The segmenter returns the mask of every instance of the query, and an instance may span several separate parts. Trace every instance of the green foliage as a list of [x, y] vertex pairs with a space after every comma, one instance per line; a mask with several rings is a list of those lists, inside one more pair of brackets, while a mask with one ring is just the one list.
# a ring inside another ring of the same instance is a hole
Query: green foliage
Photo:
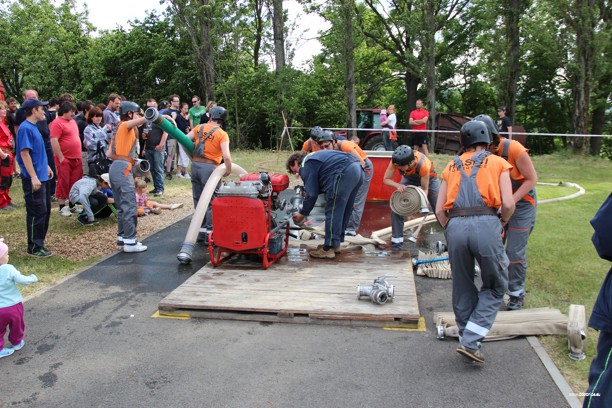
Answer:
[[0, 10], [0, 60], [0, 78], [11, 96], [21, 97], [23, 90], [30, 88], [36, 88], [42, 96], [57, 95], [64, 92], [72, 92], [78, 95], [86, 76], [86, 71], [82, 70], [81, 62], [86, 59], [91, 40], [89, 34], [92, 29], [86, 14], [74, 13], [75, 0], [64, 0], [58, 7], [48, 0], [19, 0]]
[[[20, 97], [25, 88], [36, 88], [43, 99], [65, 92], [73, 93], [77, 98], [103, 102], [110, 92], [119, 92], [143, 105], [147, 98], [165, 99], [174, 92], [185, 99], [196, 93], [205, 100], [213, 98], [230, 110], [228, 130], [234, 144], [239, 146], [276, 147], [284, 125], [278, 107], [286, 109], [288, 125], [300, 127], [345, 127], [349, 117], [346, 107], [344, 39], [340, 2], [299, 1], [309, 12], [318, 13], [330, 23], [329, 29], [319, 32], [322, 50], [305, 70], [296, 69], [289, 64], [297, 44], [286, 43], [289, 65], [277, 76], [272, 70], [273, 43], [270, 10], [263, 0], [209, 1], [174, 0], [166, 2], [169, 8], [163, 16], [152, 14], [131, 23], [131, 27], [102, 32], [94, 38], [87, 14], [75, 12], [75, 0], [0, 0], [0, 77], [8, 95]], [[426, 1], [389, 2], [377, 0], [356, 1], [353, 31], [356, 103], [360, 109], [397, 105], [398, 127], [407, 127], [406, 116], [417, 98], [426, 99], [427, 91], [423, 83], [428, 71], [424, 41], [434, 31], [437, 110], [473, 116], [485, 112], [495, 117], [495, 107], [504, 100], [503, 85], [506, 75], [504, 23], [500, 14], [504, 5], [494, 0], [435, 0], [434, 27], [427, 26]], [[524, 2], [530, 6], [521, 18], [521, 75], [519, 79], [515, 121], [530, 131], [567, 134], [572, 127], [573, 103], [571, 74], [576, 72], [575, 59], [576, 39], [563, 14], [568, 1], [545, 0]], [[589, 17], [598, 18], [593, 39], [595, 50], [591, 106], [606, 114], [597, 116], [598, 131], [609, 134], [611, 128], [609, 104], [612, 83], [611, 32], [603, 3], [597, 2]], [[548, 154], [569, 141], [544, 137], [528, 137], [527, 145], [534, 154]], [[604, 138], [601, 156], [610, 157], [610, 142]], [[296, 29], [287, 21], [286, 35]], [[293, 142], [307, 135], [297, 131]]]
[[601, 156], [602, 158], [606, 158], [607, 159], [612, 160], [612, 138], [610, 137], [604, 137], [602, 141]]

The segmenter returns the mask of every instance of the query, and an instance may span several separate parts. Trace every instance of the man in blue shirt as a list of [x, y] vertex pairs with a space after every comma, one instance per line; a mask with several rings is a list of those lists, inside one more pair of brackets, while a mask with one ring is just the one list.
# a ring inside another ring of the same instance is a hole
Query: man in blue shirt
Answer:
[[44, 245], [49, 223], [51, 208], [51, 193], [49, 185], [49, 181], [54, 175], [48, 163], [44, 142], [41, 134], [36, 124], [46, 119], [44, 107], [49, 103], [30, 98], [25, 100], [21, 107], [24, 111], [26, 118], [19, 127], [17, 134], [17, 143], [18, 153], [16, 157], [22, 172], [22, 184], [26, 208], [26, 227], [28, 239], [27, 254], [38, 257], [47, 257], [53, 254]]
[[331, 150], [323, 150], [309, 154], [301, 151], [291, 155], [287, 162], [287, 168], [290, 173], [299, 175], [303, 181], [306, 195], [301, 212], [292, 215], [294, 222], [299, 225], [312, 210], [319, 194], [324, 192], [326, 197], [325, 212], [326, 217], [325, 228], [325, 239], [323, 247], [309, 253], [309, 255], [315, 258], [333, 259], [344, 239], [344, 235], [352, 212], [356, 194], [364, 179], [364, 171], [359, 161], [352, 154]]

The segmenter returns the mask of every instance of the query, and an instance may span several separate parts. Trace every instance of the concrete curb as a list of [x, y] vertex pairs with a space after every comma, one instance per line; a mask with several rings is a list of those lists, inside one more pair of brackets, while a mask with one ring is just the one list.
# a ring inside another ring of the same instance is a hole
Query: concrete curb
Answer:
[[527, 340], [538, 356], [549, 373], [551, 377], [565, 398], [571, 408], [581, 408], [582, 404], [577, 397], [546, 351], [535, 336], [528, 336]]

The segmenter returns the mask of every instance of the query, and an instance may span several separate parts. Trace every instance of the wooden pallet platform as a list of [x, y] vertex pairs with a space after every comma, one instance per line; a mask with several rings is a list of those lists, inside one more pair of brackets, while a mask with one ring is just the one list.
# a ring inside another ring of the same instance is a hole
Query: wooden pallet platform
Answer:
[[[290, 248], [287, 255], [266, 271], [241, 256], [216, 268], [209, 263], [159, 303], [160, 315], [188, 314], [192, 317], [219, 319], [356, 326], [417, 328], [420, 315], [410, 257], [381, 251], [373, 253], [356, 252], [344, 253], [333, 260], [314, 260], [309, 258], [306, 249]], [[357, 284], [371, 285], [375, 278], [384, 274], [398, 276], [386, 280], [395, 286], [394, 300], [383, 305], [372, 304], [368, 299], [357, 300]]]

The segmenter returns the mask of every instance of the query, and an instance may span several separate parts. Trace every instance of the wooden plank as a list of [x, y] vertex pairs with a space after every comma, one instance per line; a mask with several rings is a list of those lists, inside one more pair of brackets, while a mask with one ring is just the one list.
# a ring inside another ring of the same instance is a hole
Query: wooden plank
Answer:
[[[224, 264], [216, 268], [208, 264], [197, 272], [182, 285], [160, 302], [159, 311], [186, 311], [193, 316], [209, 318], [321, 324], [348, 323], [355, 325], [381, 327], [390, 323], [409, 326], [417, 324], [420, 316], [410, 258], [405, 256], [395, 257], [351, 253], [349, 257], [339, 256], [340, 260], [306, 262], [298, 257], [285, 257], [266, 271], [258, 267], [236, 267], [230, 264]], [[367, 299], [357, 300], [357, 284], [370, 286], [375, 278], [384, 274], [398, 276], [387, 281], [396, 287], [393, 301], [382, 305], [374, 305]], [[350, 258], [350, 262], [344, 262], [345, 258]]]

